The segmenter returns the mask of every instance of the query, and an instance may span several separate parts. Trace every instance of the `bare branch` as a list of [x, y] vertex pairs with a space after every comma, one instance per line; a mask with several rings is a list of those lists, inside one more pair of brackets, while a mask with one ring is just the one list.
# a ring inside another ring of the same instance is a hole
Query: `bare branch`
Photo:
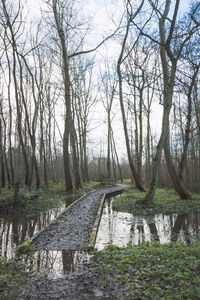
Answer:
[[108, 40], [112, 37], [118, 32], [119, 28], [117, 28], [114, 33], [113, 33], [100, 42], [96, 47], [88, 50], [85, 50], [73, 53], [73, 54], [68, 55], [68, 58], [71, 58], [76, 56], [90, 53], [95, 51]]

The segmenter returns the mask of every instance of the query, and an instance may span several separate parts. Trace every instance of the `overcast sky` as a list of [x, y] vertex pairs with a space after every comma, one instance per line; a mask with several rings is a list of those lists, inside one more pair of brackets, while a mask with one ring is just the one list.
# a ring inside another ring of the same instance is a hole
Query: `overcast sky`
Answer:
[[[90, 18], [93, 26], [94, 30], [90, 35], [88, 40], [91, 45], [96, 45], [101, 39], [103, 35], [110, 34], [116, 27], [117, 21], [119, 21], [123, 11], [123, 0], [82, 0], [84, 14]], [[98, 144], [100, 140], [106, 141], [106, 122], [104, 122], [106, 119], [104, 111], [101, 105], [97, 105], [95, 111], [93, 115], [94, 121], [94, 125], [91, 126], [96, 127], [96, 121], [100, 119], [100, 126], [94, 131], [90, 133], [91, 137], [95, 137], [95, 142]], [[99, 63], [101, 57], [117, 57], [120, 49], [120, 45], [117, 42], [109, 41], [99, 49], [96, 55], [96, 65], [95, 63], [96, 72], [100, 69], [101, 65]], [[114, 117], [113, 123], [114, 133], [118, 142], [118, 148], [121, 156], [126, 156], [125, 146], [121, 120], [121, 114], [120, 112]], [[154, 105], [151, 117], [152, 121], [153, 119], [152, 126], [153, 132], [159, 133], [161, 127], [162, 115], [162, 107], [157, 101]], [[40, 17], [40, 8], [46, 11], [46, 4], [41, 0], [28, 0], [27, 4], [33, 21], [38, 17]], [[181, 0], [180, 13], [181, 15], [188, 7], [188, 0]]]

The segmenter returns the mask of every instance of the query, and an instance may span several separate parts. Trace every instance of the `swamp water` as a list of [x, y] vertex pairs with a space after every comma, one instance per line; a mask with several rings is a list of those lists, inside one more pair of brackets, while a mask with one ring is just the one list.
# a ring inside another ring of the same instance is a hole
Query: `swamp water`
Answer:
[[[124, 247], [129, 243], [133, 245], [138, 245], [144, 241], [151, 241], [156, 240], [162, 243], [173, 241], [181, 240], [186, 243], [192, 243], [200, 239], [200, 213], [196, 213], [181, 215], [172, 214], [168, 215], [159, 214], [152, 216], [133, 216], [132, 214], [114, 211], [112, 209], [112, 204], [113, 198], [107, 198], [105, 201], [96, 239], [95, 249], [100, 250], [109, 244], [113, 244], [119, 247]], [[0, 254], [7, 258], [11, 258], [15, 256], [16, 247], [26, 240], [31, 238], [38, 231], [45, 227], [69, 205], [69, 203], [63, 202], [58, 208], [50, 210], [34, 218], [30, 218], [25, 216], [15, 216], [11, 218], [0, 219]], [[61, 278], [68, 274], [81, 269], [90, 261], [90, 255], [85, 251], [36, 251], [31, 262], [33, 269], [37, 274], [46, 276], [52, 279]]]
[[176, 241], [180, 240], [187, 244], [193, 243], [198, 240], [200, 240], [200, 213], [193, 213], [181, 215], [173, 214], [170, 215], [158, 214], [151, 216], [134, 216], [130, 213], [118, 212], [112, 210], [112, 204], [113, 198], [109, 198], [105, 201], [96, 241], [95, 247], [97, 250], [101, 250], [108, 244], [112, 244], [121, 247], [125, 247], [127, 244], [138, 245], [143, 242], [150, 242], [154, 240], [158, 241], [162, 244], [172, 241]]
[[66, 207], [72, 203], [72, 198], [67, 196], [60, 204], [57, 208], [50, 209], [46, 212], [42, 212], [36, 216], [18, 215], [9, 216], [4, 218], [0, 216], [0, 256], [3, 256], [8, 259], [15, 257], [16, 248], [25, 241], [32, 238], [37, 232], [48, 226], [50, 222], [54, 220]]
[[33, 271], [36, 271], [36, 275], [37, 274], [48, 277], [50, 279], [57, 279], [65, 277], [65, 274], [69, 275], [75, 271], [82, 270], [84, 269], [85, 264], [89, 263], [90, 257], [91, 257], [88, 253], [87, 251], [67, 251], [64, 250], [60, 251], [37, 251], [34, 253], [34, 257], [29, 262], [32, 266]]

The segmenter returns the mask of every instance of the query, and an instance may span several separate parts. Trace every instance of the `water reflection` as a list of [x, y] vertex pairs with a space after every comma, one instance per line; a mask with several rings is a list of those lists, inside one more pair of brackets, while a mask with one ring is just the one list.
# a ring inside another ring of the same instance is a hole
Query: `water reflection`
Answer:
[[153, 216], [148, 216], [144, 217], [140, 216], [134, 216], [128, 213], [118, 212], [112, 210], [112, 198], [108, 198], [105, 203], [100, 223], [96, 241], [95, 248], [99, 250], [103, 249], [108, 244], [112, 244], [123, 247], [130, 243], [134, 245], [138, 245], [144, 241], [148, 241], [150, 242], [154, 240], [158, 241], [163, 244], [172, 241], [180, 240], [186, 243], [193, 243], [197, 240], [200, 240], [200, 213], [194, 213], [182, 215], [173, 214], [171, 215], [158, 214]]
[[87, 252], [83, 251], [66, 251], [62, 250], [64, 251], [39, 251], [35, 252], [34, 257], [31, 262], [33, 269], [37, 274], [41, 275], [46, 276], [50, 279], [55, 279], [64, 277], [65, 275], [84, 268], [84, 265], [89, 262], [90, 258], [90, 256]]
[[69, 205], [75, 200], [70, 197], [66, 197], [58, 208], [51, 209], [46, 212], [40, 213], [38, 216], [32, 217], [20, 215], [16, 215], [11, 217], [0, 218], [0, 255], [9, 258], [15, 257], [15, 251], [17, 246], [21, 244], [26, 240], [29, 239], [36, 233], [45, 227], [48, 226], [51, 221], [55, 218]]

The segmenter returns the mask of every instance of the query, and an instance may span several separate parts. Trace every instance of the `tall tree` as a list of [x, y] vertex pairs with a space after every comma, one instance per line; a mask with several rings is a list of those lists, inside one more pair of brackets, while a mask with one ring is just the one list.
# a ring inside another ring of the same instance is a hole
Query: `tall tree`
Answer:
[[145, 190], [142, 186], [135, 167], [130, 147], [130, 144], [128, 132], [127, 123], [124, 105], [123, 94], [123, 85], [121, 67], [122, 64], [124, 59], [124, 55], [126, 47], [126, 44], [130, 28], [131, 23], [139, 13], [143, 6], [144, 2], [144, 0], [142, 0], [139, 6], [135, 12], [132, 12], [132, 8], [129, 1], [126, 2], [127, 12], [127, 20], [125, 32], [124, 37], [122, 43], [120, 54], [117, 63], [118, 84], [119, 86], [119, 98], [122, 116], [123, 125], [126, 144], [127, 153], [130, 167], [134, 181], [138, 190], [143, 191]]
[[[162, 68], [163, 82], [163, 109], [162, 132], [156, 149], [156, 153], [154, 159], [152, 179], [149, 189], [142, 202], [151, 202], [153, 199], [157, 185], [158, 179], [158, 171], [160, 163], [162, 151], [164, 149], [166, 162], [169, 174], [176, 191], [180, 195], [181, 199], [187, 199], [192, 198], [190, 194], [185, 188], [179, 178], [175, 170], [170, 153], [170, 145], [169, 118], [172, 105], [173, 93], [177, 68], [177, 65], [184, 47], [191, 37], [196, 31], [199, 25], [195, 23], [189, 13], [189, 23], [187, 27], [182, 29], [176, 27], [180, 0], [176, 0], [171, 20], [169, 16], [171, 5], [171, 0], [166, 0], [163, 12], [159, 9], [153, 1], [149, 1], [159, 18], [159, 38], [160, 56]], [[198, 3], [195, 9], [200, 7]], [[178, 41], [177, 38], [178, 34], [180, 34]], [[154, 42], [159, 43], [155, 39]], [[178, 29], [180, 32], [176, 33]]]
[[[100, 78], [102, 87], [103, 87], [103, 91], [101, 93], [101, 99], [106, 112], [107, 120], [107, 160], [106, 164], [107, 170], [107, 177], [111, 179], [111, 165], [112, 135], [112, 110], [114, 98], [116, 91], [117, 84], [116, 75], [118, 74], [115, 74], [114, 69], [112, 72], [108, 61], [106, 61], [105, 64], [106, 71], [102, 74]], [[101, 91], [101, 87], [100, 85], [100, 89]]]
[[52, 7], [55, 20], [56, 29], [59, 38], [61, 51], [62, 67], [62, 71], [64, 88], [65, 110], [64, 135], [63, 133], [63, 151], [64, 171], [65, 179], [66, 191], [70, 191], [73, 187], [70, 166], [70, 159], [69, 148], [71, 124], [72, 120], [71, 107], [71, 98], [70, 85], [69, 62], [67, 44], [67, 39], [64, 26], [63, 25], [63, 15], [64, 11], [63, 8], [63, 4], [56, 0], [52, 0]]
[[[78, 12], [75, 13], [75, 6], [76, 2], [75, 0], [71, 1], [67, 0], [62, 1], [60, 0], [53, 0], [48, 4], [51, 6], [53, 13], [57, 35], [59, 39], [59, 45], [61, 56], [61, 66], [63, 79], [65, 104], [65, 126], [63, 140], [63, 148], [64, 170], [65, 178], [66, 190], [71, 190], [73, 186], [72, 185], [72, 177], [70, 171], [70, 158], [69, 151], [70, 133], [74, 134], [73, 133], [72, 118], [72, 92], [71, 88], [70, 67], [70, 59], [77, 56], [90, 53], [95, 51], [107, 40], [114, 35], [114, 33], [107, 37], [103, 40], [95, 47], [91, 49], [87, 50], [80, 50], [83, 45], [83, 42], [86, 32], [83, 33], [81, 37], [76, 33], [79, 32], [79, 28], [82, 29], [84, 22], [78, 20]], [[75, 175], [79, 176], [78, 164], [77, 163], [73, 166]], [[79, 177], [75, 181], [80, 182]]]

